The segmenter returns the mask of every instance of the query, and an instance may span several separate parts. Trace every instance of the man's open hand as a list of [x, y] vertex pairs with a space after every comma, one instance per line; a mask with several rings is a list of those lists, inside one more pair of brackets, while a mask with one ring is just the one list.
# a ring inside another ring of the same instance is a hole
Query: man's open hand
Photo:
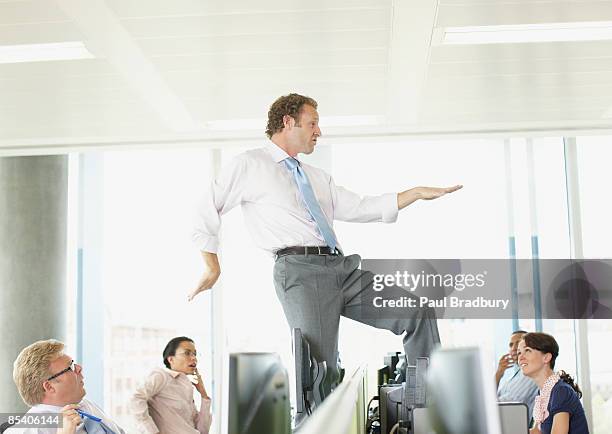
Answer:
[[417, 187], [422, 200], [430, 200], [438, 198], [446, 194], [451, 193], [460, 189], [464, 186], [461, 185], [454, 185], [456, 186], [442, 188], [434, 187]]
[[456, 186], [442, 188], [436, 187], [415, 187], [397, 194], [398, 210], [400, 210], [420, 199], [427, 200], [431, 200], [436, 199], [449, 193], [455, 192], [463, 187], [462, 185], [454, 185]]

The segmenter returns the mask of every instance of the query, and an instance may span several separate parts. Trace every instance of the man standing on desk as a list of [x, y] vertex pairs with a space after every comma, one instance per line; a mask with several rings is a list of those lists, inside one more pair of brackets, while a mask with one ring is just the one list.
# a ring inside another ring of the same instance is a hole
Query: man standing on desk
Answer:
[[312, 154], [321, 134], [316, 100], [295, 93], [277, 98], [269, 109], [266, 133], [270, 141], [266, 147], [247, 151], [238, 156], [224, 169], [213, 183], [201, 205], [193, 239], [200, 250], [205, 264], [204, 274], [189, 299], [214, 285], [221, 273], [217, 253], [221, 216], [237, 205], [242, 205], [246, 224], [257, 246], [274, 255], [274, 285], [290, 328], [300, 328], [310, 345], [312, 354], [319, 362], [326, 361], [328, 369], [327, 384], [333, 384], [337, 377], [339, 319], [341, 315], [375, 327], [389, 330], [398, 335], [404, 333], [403, 344], [410, 364], [414, 364], [417, 357], [428, 356], [439, 340], [436, 321], [431, 311], [412, 310], [401, 318], [362, 318], [358, 295], [372, 288], [373, 273], [359, 269], [361, 258], [357, 255], [345, 256], [333, 230], [333, 220], [356, 222], [395, 222], [399, 211], [419, 199], [431, 200], [460, 189], [460, 185], [446, 188], [416, 187], [402, 192], [372, 197], [362, 197], [335, 184], [331, 176], [322, 170], [299, 161], [298, 154]]

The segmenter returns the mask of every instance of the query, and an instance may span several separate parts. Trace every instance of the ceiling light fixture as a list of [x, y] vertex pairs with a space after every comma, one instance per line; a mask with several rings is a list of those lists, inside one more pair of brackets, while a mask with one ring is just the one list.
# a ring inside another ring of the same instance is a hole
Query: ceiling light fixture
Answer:
[[0, 46], [0, 64], [9, 63], [33, 62], [84, 59], [94, 58], [95, 56], [88, 51], [83, 42], [77, 41], [69, 42], [34, 44]]
[[439, 44], [485, 44], [508, 43], [522, 43], [568, 41], [612, 40], [612, 21], [604, 22], [584, 22], [560, 23], [509, 25], [483, 26], [451, 27], [444, 28]]

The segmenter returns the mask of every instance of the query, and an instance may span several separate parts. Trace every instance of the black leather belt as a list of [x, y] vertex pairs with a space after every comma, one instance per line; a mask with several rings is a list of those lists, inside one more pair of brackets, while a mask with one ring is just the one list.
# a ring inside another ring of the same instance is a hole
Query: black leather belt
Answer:
[[337, 248], [332, 250], [329, 246], [294, 246], [281, 249], [276, 252], [276, 259], [277, 259], [283, 256], [292, 255], [328, 255], [335, 256], [340, 254], [340, 252]]

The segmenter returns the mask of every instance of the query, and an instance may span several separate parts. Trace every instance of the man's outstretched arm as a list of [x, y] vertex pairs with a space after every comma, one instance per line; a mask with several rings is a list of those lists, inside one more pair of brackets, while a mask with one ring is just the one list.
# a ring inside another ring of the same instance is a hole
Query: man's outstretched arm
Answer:
[[456, 186], [442, 188], [434, 187], [415, 187], [405, 191], [398, 193], [397, 197], [398, 209], [401, 210], [419, 199], [426, 200], [432, 200], [461, 189], [463, 185], [454, 185]]

